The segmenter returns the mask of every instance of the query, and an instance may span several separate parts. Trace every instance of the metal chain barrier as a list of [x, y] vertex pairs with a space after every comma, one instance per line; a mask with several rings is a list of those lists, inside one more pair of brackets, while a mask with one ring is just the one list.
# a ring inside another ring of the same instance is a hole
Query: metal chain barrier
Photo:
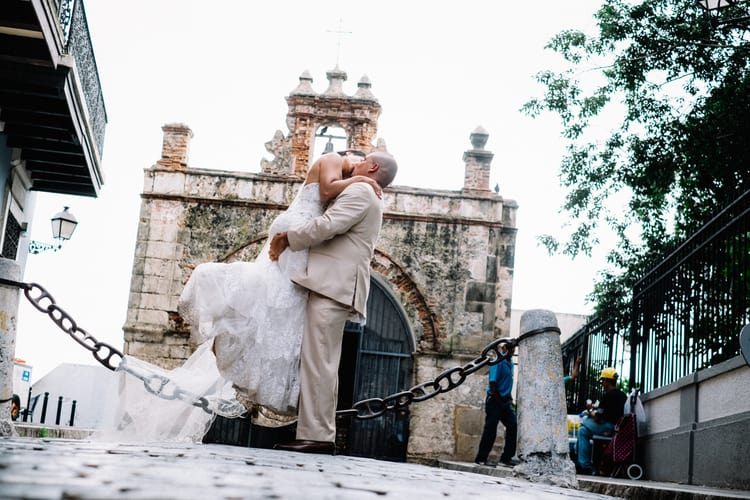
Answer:
[[127, 358], [123, 358], [118, 369], [142, 381], [146, 391], [162, 399], [169, 400], [179, 400], [187, 402], [191, 405], [197, 407], [210, 414], [217, 414], [229, 418], [239, 418], [248, 412], [239, 401], [219, 398], [207, 398], [183, 389], [168, 377], [148, 370], [128, 365]]
[[416, 385], [407, 391], [398, 392], [383, 398], [372, 398], [359, 401], [353, 404], [351, 409], [337, 411], [336, 415], [342, 417], [352, 417], [362, 420], [380, 417], [387, 412], [405, 408], [411, 404], [428, 400], [440, 394], [453, 390], [464, 382], [467, 376], [486, 366], [496, 364], [503, 360], [506, 356], [500, 352], [500, 346], [504, 344], [515, 347], [517, 343], [516, 339], [502, 338], [492, 342], [485, 347], [480, 356], [463, 365], [448, 369], [439, 374], [434, 380], [421, 383]]
[[[41, 286], [35, 283], [24, 283], [0, 278], [0, 284], [20, 288], [31, 304], [39, 311], [48, 315], [56, 325], [94, 356], [102, 365], [113, 371], [122, 370], [132, 375], [142, 381], [146, 390], [150, 393], [163, 399], [171, 400], [180, 399], [209, 413], [218, 412], [232, 402], [221, 400], [212, 405], [208, 399], [199, 397], [174, 385], [169, 386], [169, 378], [156, 374], [141, 374], [127, 366], [123, 353], [111, 345], [100, 341], [78, 326], [74, 319], [57, 304], [51, 294]], [[171, 394], [165, 391], [166, 386], [172, 389]]]
[[[24, 283], [0, 278], [0, 284], [17, 287], [23, 290], [25, 296], [37, 310], [48, 315], [56, 325], [94, 356], [102, 365], [113, 371], [121, 370], [141, 380], [148, 392], [166, 400], [182, 400], [207, 412], [234, 418], [241, 416], [237, 411], [235, 402], [221, 399], [212, 401], [180, 388], [167, 377], [153, 373], [142, 373], [127, 364], [123, 353], [107, 343], [99, 341], [83, 329], [78, 327], [73, 318], [57, 305], [53, 297], [42, 287], [35, 283]], [[484, 367], [499, 363], [506, 357], [500, 350], [500, 346], [505, 344], [509, 347], [516, 347], [520, 338], [552, 331], [560, 333], [559, 328], [550, 327], [529, 332], [518, 338], [503, 338], [495, 340], [486, 346], [478, 357], [461, 366], [453, 367], [442, 372], [433, 380], [418, 384], [406, 391], [398, 392], [382, 398], [372, 398], [359, 401], [353, 404], [351, 409], [336, 411], [336, 417], [351, 417], [362, 420], [380, 417], [387, 412], [405, 408], [412, 404], [428, 400], [440, 394], [448, 392], [461, 385], [467, 377]], [[119, 358], [117, 364], [113, 363], [113, 358]]]
[[24, 283], [0, 278], [0, 284], [17, 287], [23, 290], [25, 296], [37, 310], [48, 315], [53, 322], [79, 344], [86, 349], [103, 365], [109, 369], [114, 371], [118, 368], [113, 361], [113, 357], [118, 357], [120, 362], [123, 358], [123, 354], [111, 345], [99, 341], [83, 329], [79, 327], [70, 315], [57, 305], [53, 297], [42, 287], [35, 283]]

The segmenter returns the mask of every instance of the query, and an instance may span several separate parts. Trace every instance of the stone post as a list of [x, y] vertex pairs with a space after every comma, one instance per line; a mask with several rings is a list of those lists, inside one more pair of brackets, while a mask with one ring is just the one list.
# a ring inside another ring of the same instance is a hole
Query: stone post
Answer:
[[[10, 414], [11, 400], [13, 393], [13, 378], [17, 316], [19, 301], [19, 288], [12, 286], [0, 284], [0, 436], [17, 436]], [[20, 274], [20, 268], [17, 261], [0, 258], [0, 277], [7, 280], [18, 281]]]
[[187, 168], [188, 162], [190, 142], [193, 136], [193, 132], [187, 125], [176, 123], [172, 124], [167, 124], [162, 127], [163, 133], [163, 142], [161, 159], [156, 162], [160, 165], [177, 169], [183, 169]]
[[470, 134], [470, 140], [473, 148], [464, 152], [463, 159], [465, 163], [465, 177], [463, 191], [490, 191], [489, 184], [491, 162], [494, 156], [492, 152], [484, 149], [489, 135], [483, 127], [479, 126]]
[[514, 473], [531, 481], [543, 482], [564, 487], [577, 487], [574, 465], [568, 454], [568, 435], [560, 335], [556, 317], [553, 312], [545, 310], [528, 310], [521, 316], [518, 349], [518, 375], [517, 392], [518, 414], [518, 453], [521, 463], [514, 468]]

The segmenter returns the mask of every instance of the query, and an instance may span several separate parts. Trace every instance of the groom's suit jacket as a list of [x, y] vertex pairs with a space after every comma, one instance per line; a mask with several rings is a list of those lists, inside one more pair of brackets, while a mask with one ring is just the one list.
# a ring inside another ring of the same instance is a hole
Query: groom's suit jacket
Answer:
[[309, 247], [309, 257], [306, 272], [293, 278], [294, 283], [350, 307], [364, 317], [370, 283], [370, 263], [382, 223], [383, 205], [371, 186], [363, 182], [355, 182], [340, 193], [323, 214], [301, 225], [289, 229], [287, 233], [290, 248], [295, 251]]

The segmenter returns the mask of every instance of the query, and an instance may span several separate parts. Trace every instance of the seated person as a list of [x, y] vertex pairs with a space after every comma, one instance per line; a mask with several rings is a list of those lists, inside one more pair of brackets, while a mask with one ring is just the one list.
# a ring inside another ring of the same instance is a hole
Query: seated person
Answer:
[[594, 435], [612, 435], [617, 422], [624, 412], [624, 407], [627, 397], [624, 393], [617, 388], [618, 373], [613, 368], [609, 367], [602, 370], [599, 380], [603, 385], [605, 393], [598, 408], [592, 411], [582, 419], [577, 440], [577, 460], [576, 469], [579, 474], [592, 474], [592, 445], [590, 441]]
[[20, 398], [17, 394], [13, 394], [12, 397], [11, 411], [11, 415], [12, 421], [16, 421], [18, 419], [20, 412], [20, 408], [21, 402]]

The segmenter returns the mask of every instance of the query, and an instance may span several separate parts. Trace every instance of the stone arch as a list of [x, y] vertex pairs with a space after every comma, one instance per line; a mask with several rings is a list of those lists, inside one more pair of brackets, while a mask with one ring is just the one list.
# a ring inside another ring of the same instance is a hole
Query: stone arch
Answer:
[[[381, 283], [387, 283], [388, 287], [398, 300], [407, 318], [411, 320], [411, 332], [418, 350], [424, 350], [438, 352], [445, 337], [440, 316], [437, 312], [432, 309], [417, 285], [403, 268], [399, 265], [386, 253], [380, 249], [376, 249], [371, 265]], [[269, 233], [265, 232], [239, 246], [234, 250], [225, 255], [220, 261], [224, 262], [243, 261], [250, 261], [256, 258], [268, 238]]]
[[349, 130], [343, 126], [337, 120], [319, 124], [315, 127], [314, 138], [310, 145], [309, 158], [320, 157], [325, 151], [329, 141], [332, 146], [332, 151], [340, 151], [349, 148], [351, 134]]
[[436, 352], [440, 351], [440, 346], [445, 337], [445, 333], [441, 327], [442, 321], [439, 314], [432, 309], [419, 288], [404, 269], [382, 250], [376, 248], [374, 257], [371, 263], [371, 267], [383, 280], [389, 284], [391, 289], [406, 313], [406, 316], [412, 320], [412, 330], [418, 349]]

